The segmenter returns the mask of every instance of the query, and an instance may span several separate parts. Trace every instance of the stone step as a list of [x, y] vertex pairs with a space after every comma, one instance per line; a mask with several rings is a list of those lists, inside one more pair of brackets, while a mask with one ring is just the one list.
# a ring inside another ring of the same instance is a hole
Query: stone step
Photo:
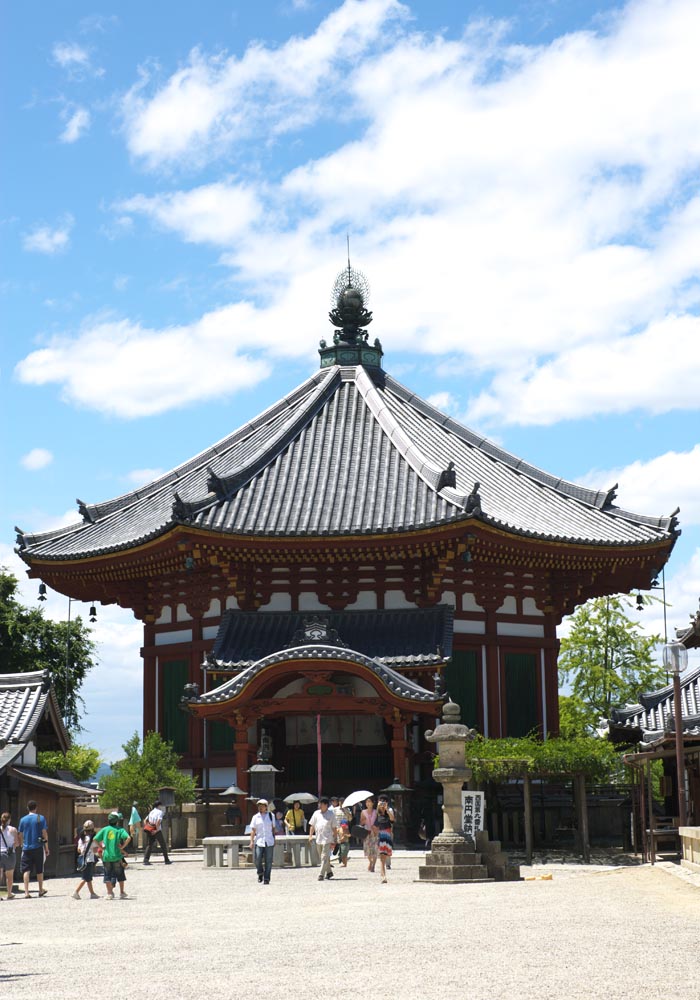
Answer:
[[469, 865], [482, 865], [482, 855], [468, 850], [451, 850], [435, 850], [426, 854], [424, 862], [428, 865], [448, 865], [452, 864]]
[[419, 866], [419, 880], [424, 881], [452, 882], [459, 881], [473, 881], [484, 882], [493, 881], [485, 867], [481, 865], [459, 865], [425, 865]]

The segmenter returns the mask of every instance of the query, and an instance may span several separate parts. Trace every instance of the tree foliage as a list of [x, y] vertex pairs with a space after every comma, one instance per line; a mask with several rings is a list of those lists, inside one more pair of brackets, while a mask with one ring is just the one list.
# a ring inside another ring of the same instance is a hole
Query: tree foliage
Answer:
[[96, 648], [91, 636], [91, 629], [78, 617], [70, 622], [55, 622], [45, 617], [42, 608], [27, 608], [17, 599], [18, 581], [14, 575], [0, 567], [0, 673], [19, 673], [48, 669], [63, 717], [70, 732], [80, 731], [80, 718], [83, 705], [80, 690], [87, 674], [96, 664]]
[[137, 732], [122, 746], [126, 757], [112, 765], [112, 773], [104, 779], [104, 791], [100, 801], [108, 807], [118, 808], [123, 811], [135, 802], [141, 814], [150, 808], [157, 798], [160, 788], [170, 786], [175, 789], [175, 799], [177, 804], [194, 801], [197, 782], [178, 768], [179, 757], [171, 743], [164, 740], [160, 734], [153, 732], [147, 734], [142, 745]]
[[661, 640], [660, 635], [646, 636], [640, 632], [638, 624], [626, 616], [622, 597], [595, 598], [580, 607], [573, 616], [569, 635], [562, 640], [559, 658], [559, 686], [569, 684], [571, 693], [563, 702], [563, 720], [570, 736], [594, 732], [602, 719], [609, 719], [614, 708], [637, 702], [640, 694], [666, 683], [663, 667], [654, 663], [654, 648]]
[[59, 751], [40, 751], [37, 755], [37, 762], [40, 769], [50, 775], [59, 770], [70, 770], [78, 781], [86, 781], [95, 775], [98, 769], [104, 761], [97, 749], [79, 744], [73, 744], [64, 755]]
[[576, 774], [583, 774], [587, 780], [597, 782], [612, 782], [620, 779], [623, 774], [621, 755], [609, 741], [595, 737], [581, 736], [572, 739], [554, 738], [542, 741], [534, 734], [524, 738], [489, 739], [479, 736], [467, 743], [465, 754], [466, 763], [472, 770], [474, 780], [479, 783], [489, 781], [500, 782], [523, 776], [569, 778]]

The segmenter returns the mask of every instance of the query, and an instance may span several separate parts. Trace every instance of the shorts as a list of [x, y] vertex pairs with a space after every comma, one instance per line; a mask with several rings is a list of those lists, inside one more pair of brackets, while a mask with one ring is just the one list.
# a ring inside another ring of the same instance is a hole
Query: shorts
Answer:
[[118, 883], [122, 883], [126, 881], [125, 871], [120, 861], [112, 862], [104, 861], [104, 880], [105, 884], [110, 884], [114, 886]]
[[22, 874], [33, 871], [38, 875], [43, 874], [44, 862], [44, 846], [30, 849], [24, 849], [21, 854], [20, 871]]
[[3, 852], [0, 856], [0, 871], [14, 872], [16, 864], [16, 853], [12, 851], [10, 852]]
[[94, 862], [86, 862], [83, 868], [78, 870], [78, 875], [86, 882], [92, 882], [96, 863]]

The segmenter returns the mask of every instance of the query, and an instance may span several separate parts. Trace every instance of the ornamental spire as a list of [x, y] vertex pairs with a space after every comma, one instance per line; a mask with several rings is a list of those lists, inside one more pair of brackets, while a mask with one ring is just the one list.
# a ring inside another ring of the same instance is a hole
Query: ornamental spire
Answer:
[[371, 367], [381, 367], [382, 349], [380, 341], [376, 338], [373, 345], [369, 345], [366, 327], [373, 321], [372, 312], [367, 309], [370, 293], [369, 282], [363, 273], [351, 266], [348, 235], [348, 256], [347, 265], [337, 276], [332, 290], [329, 320], [334, 328], [333, 346], [328, 346], [325, 340], [320, 341], [321, 368], [336, 364], [343, 365], [365, 365]]

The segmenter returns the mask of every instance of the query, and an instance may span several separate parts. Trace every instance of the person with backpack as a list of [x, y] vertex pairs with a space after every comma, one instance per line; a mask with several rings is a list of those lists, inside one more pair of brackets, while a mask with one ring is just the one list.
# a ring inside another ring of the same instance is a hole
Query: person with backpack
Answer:
[[20, 821], [18, 831], [21, 849], [20, 871], [23, 877], [25, 898], [31, 898], [29, 890], [30, 875], [35, 871], [39, 892], [39, 897], [45, 896], [47, 892], [43, 885], [44, 879], [44, 863], [49, 854], [47, 826], [45, 817], [37, 812], [37, 802], [31, 799], [27, 804], [28, 813]]
[[93, 838], [96, 843], [104, 845], [102, 857], [104, 868], [104, 881], [107, 888], [107, 899], [114, 899], [114, 887], [119, 884], [121, 900], [127, 898], [127, 894], [124, 889], [126, 879], [123, 861], [124, 857], [124, 851], [130, 842], [131, 838], [125, 829], [119, 825], [119, 815], [116, 811], [108, 815], [108, 825], [100, 829]]
[[86, 820], [78, 840], [77, 849], [78, 856], [77, 867], [81, 875], [81, 879], [72, 895], [73, 899], [80, 899], [80, 891], [86, 884], [89, 891], [89, 898], [94, 899], [99, 898], [98, 894], [93, 891], [93, 878], [96, 861], [96, 853], [93, 847], [93, 841], [95, 837], [95, 828], [92, 820]]
[[269, 812], [267, 799], [260, 798], [257, 802], [258, 812], [253, 816], [250, 826], [250, 842], [251, 848], [254, 852], [254, 858], [259, 882], [269, 886], [275, 843], [275, 825], [272, 817]]
[[143, 829], [147, 835], [148, 841], [144, 856], [143, 865], [151, 865], [150, 859], [151, 853], [156, 843], [160, 846], [164, 859], [164, 863], [167, 865], [172, 863], [168, 856], [167, 848], [162, 831], [162, 823], [165, 815], [161, 807], [162, 805], [161, 801], [157, 800], [149, 813], [143, 823]]

